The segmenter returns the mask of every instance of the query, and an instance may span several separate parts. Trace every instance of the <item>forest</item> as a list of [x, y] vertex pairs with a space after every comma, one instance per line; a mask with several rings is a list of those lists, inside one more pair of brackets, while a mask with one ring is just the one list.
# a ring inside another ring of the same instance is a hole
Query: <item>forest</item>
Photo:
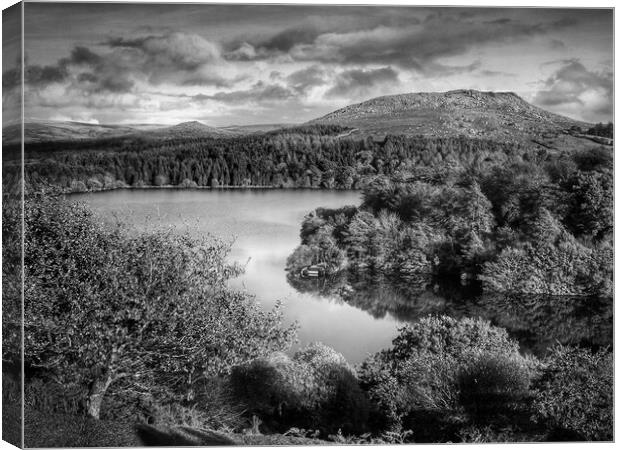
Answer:
[[[30, 143], [25, 146], [25, 175], [27, 188], [36, 191], [54, 186], [65, 192], [78, 192], [129, 187], [171, 186], [188, 188], [246, 186], [360, 189], [375, 175], [388, 175], [413, 167], [432, 167], [444, 161], [457, 161], [464, 164], [498, 164], [513, 158], [534, 158], [537, 152], [520, 143], [502, 143], [481, 139], [390, 136], [378, 141], [370, 137], [363, 138], [339, 137], [344, 129], [338, 126], [312, 125], [259, 134], [237, 137], [174, 138], [159, 140], [137, 137], [65, 142]], [[8, 147], [4, 150], [9, 160], [3, 168], [3, 178], [8, 185], [12, 184], [19, 171], [19, 148]]]

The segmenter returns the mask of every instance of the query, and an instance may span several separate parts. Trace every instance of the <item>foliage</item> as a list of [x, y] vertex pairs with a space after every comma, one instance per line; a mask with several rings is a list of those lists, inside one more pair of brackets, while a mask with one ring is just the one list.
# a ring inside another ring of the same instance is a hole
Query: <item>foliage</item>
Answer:
[[485, 263], [480, 279], [487, 291], [496, 292], [565, 295], [588, 295], [611, 296], [611, 261], [610, 254], [604, 250], [591, 249], [581, 244], [569, 235], [565, 235], [555, 242], [527, 243], [520, 248], [510, 247], [503, 250], [494, 261]]
[[[27, 143], [26, 181], [28, 189], [37, 190], [47, 184], [53, 184], [68, 192], [160, 185], [187, 186], [193, 182], [198, 186], [249, 186], [345, 188], [362, 188], [375, 174], [393, 174], [411, 167], [430, 167], [447, 158], [467, 164], [475, 160], [501, 163], [515, 154], [526, 154], [529, 150], [516, 144], [500, 143], [482, 139], [438, 138], [391, 136], [383, 142], [357, 137], [339, 137], [345, 129], [335, 126], [316, 125], [290, 128], [268, 133], [233, 137], [179, 137], [167, 139], [156, 137], [141, 136], [60, 142]], [[8, 180], [20, 173], [19, 149], [8, 147], [5, 152], [11, 160], [6, 165], [4, 174]]]
[[[370, 397], [378, 406], [392, 426], [411, 426], [416, 434], [415, 423], [410, 423], [412, 417], [437, 412], [444, 418], [439, 421], [455, 419], [464, 412], [477, 413], [476, 408], [485, 395], [497, 395], [503, 399], [518, 395], [524, 388], [523, 383], [529, 376], [530, 363], [520, 356], [517, 343], [509, 339], [505, 330], [491, 326], [488, 322], [478, 319], [455, 319], [445, 316], [438, 317], [428, 316], [417, 323], [403, 328], [393, 342], [392, 348], [376, 354], [364, 361], [360, 370], [360, 378], [363, 388], [368, 391]], [[481, 377], [476, 380], [479, 390], [464, 394], [463, 387], [471, 388], [472, 374]], [[518, 375], [508, 375], [506, 371], [518, 368]]]
[[497, 414], [510, 413], [512, 409], [518, 408], [521, 401], [527, 396], [530, 382], [531, 370], [522, 358], [518, 358], [494, 355], [490, 356], [485, 355], [472, 360], [462, 368], [458, 376], [458, 382], [460, 394], [460, 402], [473, 417], [484, 422], [492, 421]]
[[425, 276], [436, 279], [448, 277], [493, 292], [571, 295], [609, 296], [612, 284], [611, 233], [613, 226], [613, 178], [611, 153], [605, 149], [590, 149], [571, 154], [565, 153], [550, 155], [544, 152], [527, 160], [511, 157], [505, 165], [459, 164], [446, 163], [423, 168], [400, 169], [391, 174], [378, 174], [363, 188], [363, 203], [359, 209], [325, 210], [320, 208], [307, 216], [302, 225], [302, 245], [296, 250], [290, 262], [316, 260], [319, 251], [310, 249], [309, 244], [315, 240], [329, 243], [329, 248], [338, 255], [338, 263], [354, 272], [404, 279]]
[[22, 249], [22, 220], [21, 201], [13, 195], [7, 195], [6, 190], [3, 194], [2, 209], [2, 359], [6, 365], [11, 362], [17, 363], [21, 361], [22, 335], [22, 276], [21, 265]]
[[613, 355], [604, 350], [593, 353], [585, 349], [557, 346], [545, 361], [545, 367], [542, 375], [535, 385], [535, 397], [533, 406], [536, 418], [552, 427], [556, 427], [566, 431], [576, 433], [584, 440], [613, 440]]
[[567, 224], [570, 229], [577, 235], [590, 235], [596, 239], [601, 239], [605, 234], [610, 233], [613, 227], [613, 174], [597, 172], [579, 172], [568, 181], [569, 189], [572, 195], [572, 202]]
[[608, 122], [607, 124], [599, 123], [596, 124], [592, 127], [587, 130], [587, 134], [599, 136], [611, 138], [613, 139], [613, 122]]
[[313, 344], [299, 351], [291, 358], [283, 354], [277, 354], [257, 359], [247, 364], [235, 367], [231, 374], [231, 385], [237, 398], [247, 406], [249, 414], [257, 414], [270, 426], [282, 431], [293, 426], [319, 430], [329, 434], [340, 428], [349, 432], [358, 432], [364, 428], [369, 414], [368, 402], [359, 386], [354, 372], [342, 356], [330, 348], [320, 344]]
[[228, 246], [218, 242], [203, 240], [169, 230], [127, 233], [121, 224], [110, 227], [103, 224], [83, 205], [55, 199], [27, 199], [25, 211], [25, 363], [43, 370], [63, 384], [78, 384], [90, 388], [87, 403], [89, 415], [98, 416], [101, 403], [109, 386], [122, 380], [138, 391], [154, 392], [162, 400], [168, 397], [191, 400], [195, 395], [195, 385], [204, 377], [225, 373], [234, 365], [288, 346], [294, 336], [294, 327], [282, 328], [279, 308], [264, 314], [250, 296], [227, 289], [226, 281], [238, 271], [224, 261]]

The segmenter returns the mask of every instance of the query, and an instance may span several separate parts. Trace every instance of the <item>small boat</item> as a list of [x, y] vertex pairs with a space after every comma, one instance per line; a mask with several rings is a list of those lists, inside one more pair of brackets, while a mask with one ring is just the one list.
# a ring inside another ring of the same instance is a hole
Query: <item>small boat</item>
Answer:
[[321, 266], [317, 265], [311, 265], [305, 267], [301, 269], [300, 273], [302, 277], [307, 278], [312, 277], [316, 278], [317, 277], [321, 277], [325, 275], [325, 268]]

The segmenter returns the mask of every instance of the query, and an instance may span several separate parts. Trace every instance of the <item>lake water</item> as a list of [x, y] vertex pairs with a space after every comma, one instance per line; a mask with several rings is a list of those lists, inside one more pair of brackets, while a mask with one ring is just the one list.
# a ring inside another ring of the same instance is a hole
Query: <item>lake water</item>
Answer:
[[146, 189], [142, 190], [123, 190], [71, 195], [71, 199], [86, 201], [107, 219], [114, 213], [139, 228], [155, 225], [171, 226], [234, 241], [229, 258], [246, 266], [244, 274], [230, 282], [231, 287], [252, 293], [264, 308], [271, 309], [278, 300], [283, 303], [286, 322], [298, 321], [300, 346], [319, 341], [342, 353], [350, 363], [359, 363], [368, 354], [389, 347], [400, 326], [430, 314], [444, 314], [454, 317], [483, 317], [495, 325], [506, 328], [511, 336], [519, 341], [523, 352], [541, 355], [556, 343], [599, 348], [613, 345], [613, 299], [538, 296], [470, 295], [459, 285], [420, 287], [416, 282], [396, 283], [383, 280], [354, 279], [346, 274], [327, 280], [287, 280], [286, 260], [300, 241], [299, 234], [301, 223], [305, 215], [318, 207], [333, 208], [359, 204], [361, 199], [358, 191], [251, 189], [205, 190]]
[[298, 321], [300, 346], [319, 341], [339, 351], [352, 363], [359, 362], [368, 354], [389, 346], [401, 322], [388, 315], [382, 318], [376, 318], [364, 311], [339, 300], [336, 296], [326, 298], [318, 294], [300, 293], [287, 282], [285, 268], [287, 258], [300, 242], [299, 233], [302, 220], [306, 214], [318, 207], [337, 207], [360, 204], [360, 191], [236, 189], [214, 191], [206, 190], [145, 189], [141, 190], [121, 190], [72, 195], [70, 199], [85, 201], [96, 210], [107, 215], [114, 213], [138, 227], [159, 223], [165, 226], [172, 225], [202, 233], [209, 233], [224, 239], [235, 239], [229, 258], [245, 265], [245, 273], [230, 284], [235, 288], [243, 289], [254, 295], [264, 308], [271, 308], [279, 300], [283, 302], [286, 322]]

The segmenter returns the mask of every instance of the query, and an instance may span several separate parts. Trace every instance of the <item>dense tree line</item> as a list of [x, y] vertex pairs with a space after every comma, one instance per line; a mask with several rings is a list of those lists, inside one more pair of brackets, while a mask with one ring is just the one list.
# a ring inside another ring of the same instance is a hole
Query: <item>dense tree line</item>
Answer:
[[[363, 187], [371, 177], [382, 174], [391, 175], [412, 167], [432, 167], [447, 161], [452, 163], [485, 165], [523, 158], [536, 159], [536, 152], [520, 144], [461, 138], [387, 137], [380, 142], [369, 138], [338, 137], [339, 128], [322, 126], [317, 132], [310, 133], [306, 128], [296, 128], [270, 133], [231, 138], [202, 137], [155, 140], [142, 138], [121, 138], [86, 141], [26, 144], [25, 172], [27, 187], [35, 191], [51, 184], [67, 192], [108, 189], [123, 187], [166, 186], [195, 187], [246, 186], [337, 188], [347, 189]], [[18, 171], [19, 161], [15, 160], [4, 168], [5, 179], [10, 181]]]
[[301, 244], [290, 257], [288, 264], [293, 274], [307, 264], [324, 264], [329, 272], [336, 272], [346, 267], [353, 271], [395, 276], [399, 278], [450, 277], [481, 285], [487, 292], [513, 292], [564, 295], [612, 295], [613, 168], [611, 151], [601, 148], [570, 154], [551, 155], [537, 162], [513, 160], [502, 165], [416, 167], [406, 173], [376, 176], [363, 190], [363, 203], [360, 208], [348, 207], [335, 210], [320, 208], [305, 218], [301, 230]]
[[613, 139], [613, 123], [611, 122], [606, 123], [608, 124], [598, 123], [592, 127], [587, 130], [587, 134], [599, 136]]

